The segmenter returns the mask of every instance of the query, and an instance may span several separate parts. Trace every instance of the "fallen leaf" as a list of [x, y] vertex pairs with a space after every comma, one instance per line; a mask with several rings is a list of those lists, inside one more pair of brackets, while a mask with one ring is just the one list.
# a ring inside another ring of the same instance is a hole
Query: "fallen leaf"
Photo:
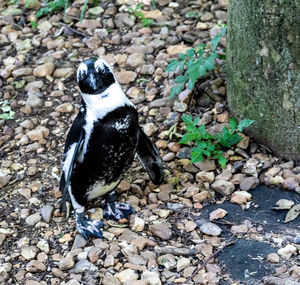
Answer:
[[286, 223], [294, 220], [299, 216], [300, 212], [300, 204], [298, 204], [296, 205], [289, 210], [287, 214], [284, 222]]
[[276, 204], [277, 208], [276, 206], [274, 209], [279, 210], [287, 210], [291, 209], [294, 205], [295, 204], [294, 201], [289, 200], [285, 199], [281, 199], [277, 201]]

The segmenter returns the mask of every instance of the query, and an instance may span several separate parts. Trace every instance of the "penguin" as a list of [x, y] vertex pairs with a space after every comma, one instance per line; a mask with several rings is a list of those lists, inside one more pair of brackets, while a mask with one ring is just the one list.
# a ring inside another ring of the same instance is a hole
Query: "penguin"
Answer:
[[79, 65], [77, 72], [77, 82], [82, 95], [80, 109], [67, 135], [62, 162], [62, 172], [60, 182], [60, 189], [62, 193], [61, 207], [65, 207], [66, 201], [71, 202], [75, 215], [77, 231], [87, 240], [90, 236], [102, 238], [101, 228], [104, 224], [99, 220], [89, 220], [85, 212], [86, 208], [91, 201], [100, 197], [104, 218], [118, 220], [126, 217], [134, 212], [133, 208], [127, 204], [118, 202], [114, 189], [116, 188], [131, 165], [135, 154], [149, 175], [152, 182], [157, 185], [161, 184], [164, 179], [164, 170], [162, 161], [155, 146], [143, 131], [138, 122], [138, 114], [134, 105], [125, 95], [115, 77], [111, 67], [106, 61], [100, 58], [90, 58]]

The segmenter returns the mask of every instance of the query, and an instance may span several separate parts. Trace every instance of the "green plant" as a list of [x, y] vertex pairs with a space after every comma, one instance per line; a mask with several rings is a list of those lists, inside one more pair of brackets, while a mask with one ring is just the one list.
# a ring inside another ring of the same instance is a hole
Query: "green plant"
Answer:
[[206, 131], [206, 127], [203, 125], [198, 125], [200, 120], [199, 116], [193, 120], [192, 115], [183, 115], [182, 118], [186, 126], [186, 132], [178, 143], [183, 144], [191, 143], [197, 146], [192, 148], [191, 157], [191, 163], [202, 161], [206, 158], [210, 158], [217, 159], [218, 163], [223, 167], [225, 167], [227, 163], [227, 160], [223, 154], [223, 149], [228, 149], [240, 142], [243, 138], [237, 132], [242, 132], [244, 128], [248, 127], [255, 121], [247, 119], [242, 120], [238, 125], [237, 122], [233, 117], [229, 121], [229, 127], [223, 127], [221, 133], [214, 135]]
[[[50, 14], [56, 11], [63, 9], [66, 11], [69, 5], [69, 0], [55, 0], [51, 1], [47, 1], [45, 7], [42, 8], [36, 12], [36, 18], [39, 18], [48, 14]], [[85, 0], [82, 11], [81, 10], [80, 20], [82, 20], [88, 4], [88, 0]], [[32, 0], [28, 0], [25, 2], [29, 1], [30, 2]], [[96, 1], [93, 2], [96, 3]], [[26, 2], [25, 5], [26, 7]]]
[[36, 29], [38, 25], [36, 24], [38, 23], [34, 20], [30, 20], [30, 21], [32, 28]]
[[5, 101], [0, 102], [0, 108], [2, 111], [2, 113], [0, 115], [0, 119], [9, 120], [14, 118], [15, 111], [14, 113], [13, 109], [12, 111], [10, 106], [8, 100], [3, 100]]
[[143, 14], [141, 10], [142, 4], [141, 2], [140, 5], [139, 3], [135, 9], [134, 9], [130, 7], [128, 8], [130, 12], [134, 14], [137, 18], [139, 18], [142, 22], [143, 27], [148, 27], [154, 22], [153, 19], [149, 19]]
[[217, 58], [224, 59], [224, 57], [219, 55], [216, 50], [220, 40], [226, 32], [226, 28], [224, 26], [220, 33], [215, 36], [211, 41], [211, 49], [207, 51], [207, 45], [203, 44], [196, 45], [194, 48], [187, 50], [185, 54], [181, 53], [179, 55], [179, 59], [172, 60], [165, 70], [168, 72], [172, 72], [177, 70], [181, 71], [186, 70], [183, 75], [176, 77], [174, 81], [176, 84], [171, 88], [170, 97], [173, 97], [178, 94], [183, 90], [185, 84], [187, 83], [188, 89], [192, 90], [196, 81], [201, 77], [206, 75], [208, 71], [215, 69], [215, 62]]

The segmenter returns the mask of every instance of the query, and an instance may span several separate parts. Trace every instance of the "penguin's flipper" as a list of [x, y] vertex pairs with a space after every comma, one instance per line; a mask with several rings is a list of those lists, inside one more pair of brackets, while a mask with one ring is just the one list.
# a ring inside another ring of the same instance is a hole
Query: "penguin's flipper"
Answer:
[[159, 153], [156, 147], [155, 146], [139, 126], [138, 133], [138, 137], [137, 154], [140, 161], [145, 169], [148, 173], [152, 182], [157, 185], [161, 184], [163, 182], [164, 178], [164, 169], [162, 161], [159, 155]]
[[63, 165], [62, 169], [62, 173], [60, 181], [60, 190], [62, 191], [61, 210], [67, 209], [66, 208], [66, 202], [71, 202], [70, 196], [68, 190], [70, 183], [70, 179], [74, 166], [75, 168], [76, 161], [81, 151], [84, 141], [84, 132], [82, 128], [80, 130], [79, 127], [77, 133], [76, 130], [73, 124], [72, 129], [73, 127], [73, 136], [71, 139], [67, 138], [66, 146], [62, 165]]

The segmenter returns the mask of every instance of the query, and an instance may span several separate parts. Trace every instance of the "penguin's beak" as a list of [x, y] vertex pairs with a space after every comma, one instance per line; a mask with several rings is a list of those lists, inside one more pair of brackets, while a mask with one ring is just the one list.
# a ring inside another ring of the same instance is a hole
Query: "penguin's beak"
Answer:
[[92, 73], [91, 73], [89, 77], [90, 84], [93, 90], [96, 90], [97, 88], [95, 75]]

